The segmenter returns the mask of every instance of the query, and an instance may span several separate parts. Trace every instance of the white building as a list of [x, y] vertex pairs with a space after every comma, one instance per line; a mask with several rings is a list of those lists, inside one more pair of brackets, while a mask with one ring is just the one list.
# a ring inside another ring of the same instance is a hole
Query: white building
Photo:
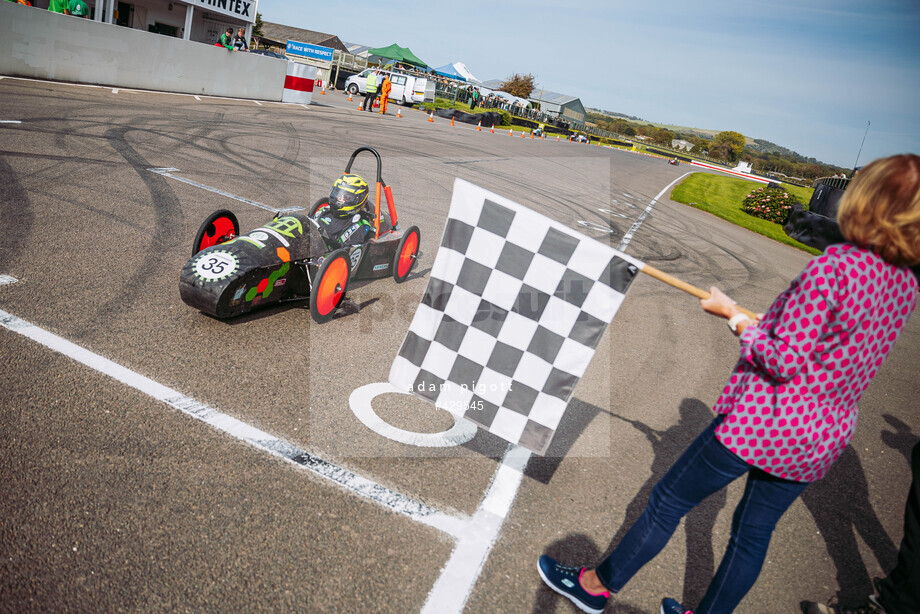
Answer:
[[[90, 9], [90, 18], [96, 21], [198, 42], [216, 44], [229, 26], [235, 32], [242, 26], [245, 30], [247, 42], [250, 38], [252, 27], [255, 21], [258, 7], [258, 0], [135, 0], [128, 2], [117, 0], [85, 0]], [[32, 0], [33, 8], [48, 9], [49, 0]]]
[[530, 101], [539, 104], [542, 112], [567, 120], [576, 124], [584, 124], [587, 118], [587, 114], [585, 109], [579, 98], [572, 96], [544, 90], [538, 91], [534, 90], [529, 98]]

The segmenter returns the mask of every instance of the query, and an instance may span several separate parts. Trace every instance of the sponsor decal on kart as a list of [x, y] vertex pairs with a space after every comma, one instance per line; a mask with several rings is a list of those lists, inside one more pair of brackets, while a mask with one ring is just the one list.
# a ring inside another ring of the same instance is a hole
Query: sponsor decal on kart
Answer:
[[384, 270], [388, 267], [388, 263], [382, 263], [384, 264], [380, 264], [374, 265], [373, 270], [374, 271]]
[[280, 268], [274, 271], [267, 277], [260, 280], [257, 286], [250, 288], [246, 294], [246, 301], [252, 301], [253, 305], [257, 303], [259, 299], [268, 299], [274, 288], [284, 284], [285, 276], [290, 268], [290, 263], [284, 263]]
[[295, 238], [303, 235], [303, 228], [301, 222], [296, 218], [292, 216], [284, 216], [265, 224], [265, 228], [270, 229], [290, 238]]
[[363, 251], [361, 246], [357, 246], [350, 252], [350, 262], [352, 271], [354, 271], [360, 261]]
[[339, 242], [344, 244], [350, 237], [360, 226], [361, 224], [355, 223], [346, 230], [340, 236]]
[[233, 301], [238, 301], [243, 295], [246, 289], [246, 287], [244, 286], [240, 286], [234, 294], [232, 298]]

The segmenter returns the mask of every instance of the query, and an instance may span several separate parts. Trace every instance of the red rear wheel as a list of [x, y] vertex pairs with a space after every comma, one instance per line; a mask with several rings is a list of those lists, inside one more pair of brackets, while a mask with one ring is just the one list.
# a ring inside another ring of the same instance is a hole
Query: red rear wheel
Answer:
[[328, 197], [324, 197], [317, 200], [311, 208], [309, 212], [309, 217], [315, 217], [316, 213], [321, 209], [328, 206]]
[[417, 227], [413, 226], [406, 230], [398, 244], [392, 267], [392, 272], [395, 282], [400, 283], [406, 280], [414, 265], [417, 260], [420, 241], [420, 232]]
[[239, 233], [239, 224], [235, 215], [231, 212], [227, 210], [218, 210], [213, 213], [203, 222], [198, 231], [193, 246], [192, 256], [208, 247], [229, 241], [236, 237]]
[[318, 323], [323, 323], [331, 319], [345, 292], [350, 274], [348, 254], [345, 250], [338, 250], [327, 256], [320, 267], [314, 280], [311, 290], [310, 303], [311, 317]]

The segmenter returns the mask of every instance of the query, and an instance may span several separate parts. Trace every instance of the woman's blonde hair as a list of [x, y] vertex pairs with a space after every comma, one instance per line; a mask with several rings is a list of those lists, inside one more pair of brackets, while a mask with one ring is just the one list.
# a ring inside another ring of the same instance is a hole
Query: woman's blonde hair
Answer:
[[842, 234], [848, 241], [872, 251], [888, 262], [895, 265], [913, 265], [920, 262], [920, 156], [912, 154], [903, 154], [877, 160], [858, 171], [840, 202], [837, 217]]

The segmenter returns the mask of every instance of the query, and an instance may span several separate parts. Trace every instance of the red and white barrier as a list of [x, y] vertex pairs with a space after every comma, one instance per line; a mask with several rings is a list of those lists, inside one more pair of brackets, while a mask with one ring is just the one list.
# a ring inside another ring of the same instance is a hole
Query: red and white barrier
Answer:
[[731, 175], [767, 184], [771, 183], [773, 180], [766, 178], [760, 177], [750, 174], [736, 171], [717, 166], [704, 163], [693, 160], [689, 163], [694, 166], [697, 166], [717, 171]]
[[288, 62], [287, 72], [286, 74], [282, 96], [282, 102], [288, 103], [305, 104], [311, 104], [317, 70], [317, 67], [295, 62]]

